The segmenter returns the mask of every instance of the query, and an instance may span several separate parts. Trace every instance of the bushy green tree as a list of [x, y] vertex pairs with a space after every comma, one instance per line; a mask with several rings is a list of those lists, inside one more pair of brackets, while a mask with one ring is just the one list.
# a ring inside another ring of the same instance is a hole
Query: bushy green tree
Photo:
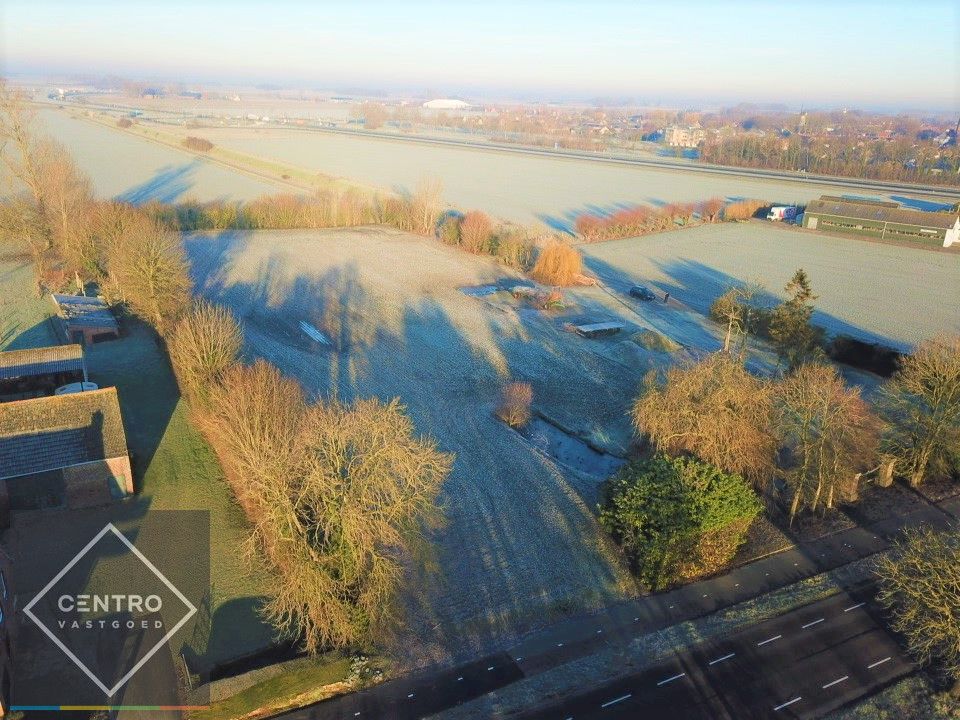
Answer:
[[628, 464], [604, 485], [599, 521], [620, 545], [643, 583], [656, 591], [673, 583], [717, 570], [730, 560], [742, 542], [750, 525], [763, 507], [748, 482], [739, 475], [727, 473], [699, 459], [687, 456], [673, 458], [660, 454], [649, 459]]
[[784, 288], [790, 297], [774, 309], [771, 315], [769, 333], [779, 358], [786, 367], [788, 372], [792, 372], [805, 363], [815, 360], [822, 356], [823, 330], [812, 325], [813, 302], [818, 298], [813, 292], [806, 272], [802, 268], [798, 270]]

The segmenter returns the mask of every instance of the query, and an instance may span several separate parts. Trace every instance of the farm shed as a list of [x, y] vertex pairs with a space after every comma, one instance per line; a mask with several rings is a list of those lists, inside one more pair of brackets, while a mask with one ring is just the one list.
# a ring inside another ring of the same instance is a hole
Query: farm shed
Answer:
[[133, 479], [117, 392], [115, 387], [80, 393], [23, 400], [0, 404], [0, 527], [9, 524], [9, 514], [16, 511], [58, 507], [77, 508], [101, 505], [133, 493]]
[[954, 212], [929, 212], [904, 208], [887, 203], [856, 202], [827, 197], [808, 203], [804, 215], [803, 226], [810, 229], [818, 229], [883, 239], [895, 239], [915, 241], [947, 247], [960, 242], [960, 215]]
[[0, 352], [0, 402], [19, 400], [52, 395], [56, 388], [71, 383], [88, 381], [87, 370], [82, 346], [76, 344]]
[[63, 340], [70, 343], [89, 344], [119, 338], [119, 326], [108, 305], [102, 298], [53, 294], [51, 296], [57, 310], [59, 331]]

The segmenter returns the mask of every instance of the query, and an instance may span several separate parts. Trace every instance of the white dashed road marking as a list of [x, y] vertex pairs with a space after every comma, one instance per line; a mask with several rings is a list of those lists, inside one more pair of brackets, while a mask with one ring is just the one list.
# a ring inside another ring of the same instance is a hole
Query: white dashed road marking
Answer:
[[782, 638], [782, 635], [778, 635], [759, 642], [758, 641], [757, 646], [761, 646], [779, 639]]
[[726, 655], [716, 659], [709, 662], [708, 665], [713, 665], [719, 663], [728, 659], [735, 656], [735, 653], [730, 653]]
[[656, 686], [661, 686], [665, 684], [669, 683], [686, 675], [686, 673], [684, 672], [658, 682]]
[[844, 676], [822, 686], [822, 689], [826, 689], [833, 686], [838, 684], [848, 679], [850, 676]]
[[892, 659], [889, 655], [888, 657], [873, 663], [867, 666], [868, 669], [872, 669], [889, 661]]
[[601, 705], [601, 708], [605, 708], [616, 704], [632, 697], [632, 694], [627, 694], [609, 701]]
[[848, 612], [863, 606], [867, 603], [863, 602], [862, 602], [845, 609], [844, 612]]
[[803, 699], [799, 696], [795, 698], [778, 706], [774, 707], [774, 711], [778, 711], [795, 703]]
[[411, 693], [407, 695], [408, 699], [409, 699], [414, 697], [414, 693]]
[[806, 624], [802, 626], [802, 629], [806, 629], [820, 623], [824, 621], [824, 617], [814, 621]]
[[495, 666], [491, 666], [487, 668], [487, 671], [491, 671], [493, 670]]

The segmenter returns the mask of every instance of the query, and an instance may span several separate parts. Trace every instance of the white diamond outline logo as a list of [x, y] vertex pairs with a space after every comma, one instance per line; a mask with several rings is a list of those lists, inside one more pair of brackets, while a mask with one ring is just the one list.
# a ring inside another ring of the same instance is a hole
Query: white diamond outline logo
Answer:
[[[168, 642], [185, 623], [196, 613], [197, 609], [181, 591], [167, 578], [133, 543], [110, 522], [89, 542], [77, 554], [22, 610], [108, 697], [111, 697], [132, 678], [141, 667]], [[112, 687], [107, 686], [32, 612], [32, 607], [96, 545], [104, 536], [111, 532], [173, 593], [189, 608], [187, 614], [148, 652]]]

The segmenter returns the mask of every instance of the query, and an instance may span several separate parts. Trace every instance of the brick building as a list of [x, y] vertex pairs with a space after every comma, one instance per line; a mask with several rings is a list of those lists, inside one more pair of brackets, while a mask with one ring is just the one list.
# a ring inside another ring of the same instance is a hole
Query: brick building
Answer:
[[106, 504], [133, 493], [133, 480], [116, 388], [106, 388], [80, 393], [32, 399], [0, 404], [0, 527], [8, 525], [10, 512], [60, 507], [75, 508]]
[[85, 345], [118, 338], [119, 334], [119, 326], [108, 305], [102, 298], [56, 294], [52, 294], [51, 298], [57, 310], [57, 326], [63, 342]]

